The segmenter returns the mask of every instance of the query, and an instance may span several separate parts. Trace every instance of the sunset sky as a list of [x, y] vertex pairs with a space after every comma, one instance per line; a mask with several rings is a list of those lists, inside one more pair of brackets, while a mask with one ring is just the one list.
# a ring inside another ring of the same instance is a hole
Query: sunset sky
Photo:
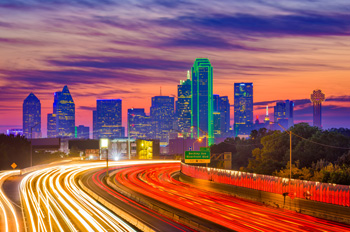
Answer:
[[[350, 127], [350, 2], [346, 0], [290, 0], [280, 1], [264, 0], [226, 1], [156, 0], [131, 1], [103, 0], [0, 0], [0, 133], [11, 128], [22, 128], [22, 102], [31, 91], [40, 99], [42, 106], [42, 133], [46, 136], [47, 113], [52, 113], [53, 93], [68, 85], [76, 105], [76, 125], [87, 125], [92, 132], [92, 111], [96, 105], [96, 99], [106, 99], [119, 98], [123, 100], [123, 124], [126, 125], [126, 114], [128, 107], [145, 108], [148, 113], [152, 96], [158, 95], [161, 86], [163, 95], [176, 96], [179, 81], [186, 78], [186, 74], [197, 57], [209, 58], [214, 70], [214, 94], [227, 96], [233, 105], [233, 83], [238, 82], [254, 82], [255, 115], [259, 115], [262, 121], [266, 104], [271, 108], [269, 117], [273, 120], [273, 107], [276, 101], [289, 99], [295, 101], [295, 122], [312, 122], [312, 106], [309, 99], [313, 89], [322, 89], [328, 99], [323, 105], [323, 128], [340, 127]], [[233, 122], [233, 106], [231, 111], [231, 125]]]

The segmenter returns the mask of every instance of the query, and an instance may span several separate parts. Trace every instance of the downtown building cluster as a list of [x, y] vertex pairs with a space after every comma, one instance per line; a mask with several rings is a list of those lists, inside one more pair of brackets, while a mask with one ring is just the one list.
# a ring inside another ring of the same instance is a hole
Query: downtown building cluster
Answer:
[[[234, 123], [231, 128], [230, 121], [231, 116], [230, 111], [231, 107], [228, 96], [220, 96], [213, 93], [213, 68], [208, 59], [204, 58], [197, 58], [191, 70], [187, 74], [187, 80], [181, 80], [178, 86], [177, 97], [163, 96], [154, 96], [151, 100], [150, 114], [148, 116], [144, 108], [132, 108], [127, 110], [127, 128], [122, 126], [122, 99], [97, 99], [96, 108], [92, 114], [93, 125], [92, 136], [90, 136], [90, 128], [82, 125], [75, 126], [75, 103], [66, 85], [60, 92], [54, 92], [53, 107], [53, 112], [47, 115], [47, 138], [73, 138], [94, 139], [107, 138], [111, 139], [124, 138], [158, 140], [163, 145], [167, 145], [170, 139], [181, 137], [195, 139], [202, 138], [206, 139], [206, 145], [211, 145], [217, 139], [235, 136], [248, 137], [253, 129], [265, 128], [273, 130], [281, 130], [293, 126], [293, 113], [294, 103], [288, 100], [276, 103], [274, 107], [274, 121], [270, 122], [268, 111], [263, 122], [259, 121], [258, 116], [254, 122], [253, 113], [253, 83], [234, 83]], [[40, 100], [31, 92], [23, 103], [23, 134], [29, 138], [41, 137], [41, 109]], [[321, 127], [320, 110], [322, 100], [318, 91], [317, 99], [310, 97], [316, 106], [313, 114], [317, 113], [315, 126]]]

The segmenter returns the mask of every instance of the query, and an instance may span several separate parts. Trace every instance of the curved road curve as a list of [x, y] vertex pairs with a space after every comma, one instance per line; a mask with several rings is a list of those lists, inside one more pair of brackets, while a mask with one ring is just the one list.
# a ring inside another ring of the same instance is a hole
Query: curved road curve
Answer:
[[[107, 185], [105, 179], [106, 172], [105, 168], [98, 171], [94, 170], [84, 173], [81, 177], [82, 183], [101, 198], [126, 212], [133, 217], [155, 231], [179, 232], [190, 231], [194, 231], [194, 230], [186, 226], [180, 224], [158, 213], [153, 210], [148, 208], [133, 200], [119, 193], [112, 188]], [[109, 170], [110, 173], [116, 170], [121, 170], [128, 169], [134, 167], [141, 167], [146, 164], [147, 167], [150, 164], [154, 164], [155, 161], [127, 161], [111, 164], [112, 165]], [[159, 162], [164, 163], [164, 160]]]
[[204, 190], [199, 187], [192, 185], [183, 183], [171, 177], [180, 170], [180, 163], [169, 163], [167, 164], [154, 164], [130, 167], [118, 170], [113, 178], [114, 184], [121, 188], [125, 188], [144, 196], [155, 199], [163, 203], [200, 217], [206, 220], [214, 222], [229, 229], [237, 231], [288, 231], [292, 232], [297, 231], [350, 231], [350, 226], [297, 213], [292, 211], [277, 209], [265, 206], [261, 204], [237, 198], [226, 194]]

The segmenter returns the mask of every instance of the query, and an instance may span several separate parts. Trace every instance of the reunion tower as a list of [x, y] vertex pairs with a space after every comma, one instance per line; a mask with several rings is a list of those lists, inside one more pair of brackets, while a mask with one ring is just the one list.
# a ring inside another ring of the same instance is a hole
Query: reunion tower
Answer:
[[318, 126], [316, 127], [322, 128], [322, 102], [325, 101], [325, 95], [321, 90], [317, 89], [316, 91], [315, 89], [311, 95], [311, 100], [313, 104], [313, 126]]

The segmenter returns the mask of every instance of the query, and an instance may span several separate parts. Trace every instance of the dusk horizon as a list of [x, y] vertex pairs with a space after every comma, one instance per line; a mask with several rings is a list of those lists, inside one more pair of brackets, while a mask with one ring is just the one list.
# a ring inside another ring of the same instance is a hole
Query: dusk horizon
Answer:
[[350, 231], [350, 33], [350, 0], [248, 0], [244, 1], [214, 0], [0, 0], [0, 201], [1, 213], [0, 231], [157, 231], [161, 232], [228, 231]]
[[[186, 74], [197, 57], [209, 58], [213, 68], [213, 93], [228, 97], [233, 106], [233, 84], [241, 82], [252, 82], [254, 86], [254, 119], [258, 114], [260, 121], [264, 119], [266, 105], [269, 106], [270, 119], [273, 120], [273, 107], [277, 101], [291, 100], [295, 102], [294, 123], [306, 122], [312, 125], [312, 104], [309, 99], [313, 90], [321, 89], [327, 100], [323, 103], [322, 120], [323, 129], [336, 128], [350, 128], [350, 95], [348, 89], [350, 85], [348, 55], [350, 51], [349, 34], [350, 23], [348, 14], [349, 4], [343, 1], [326, 2], [283, 1], [273, 4], [268, 1], [250, 1], [246, 3], [223, 1], [198, 3], [194, 1], [144, 1], [126, 2], [82, 0], [70, 1], [50, 1], [44, 4], [37, 0], [0, 2], [0, 13], [5, 16], [0, 21], [0, 44], [1, 50], [0, 65], [0, 133], [5, 133], [7, 129], [22, 128], [22, 103], [31, 91], [41, 100], [42, 132], [46, 136], [47, 113], [52, 113], [53, 93], [67, 85], [76, 105], [76, 126], [81, 125], [89, 126], [92, 134], [92, 111], [96, 106], [96, 99], [122, 99], [122, 124], [126, 128], [127, 108], [144, 108], [148, 115], [152, 97], [160, 95], [160, 86], [164, 96], [176, 96], [178, 81], [186, 79]], [[233, 108], [231, 108], [231, 128], [233, 123]]]

